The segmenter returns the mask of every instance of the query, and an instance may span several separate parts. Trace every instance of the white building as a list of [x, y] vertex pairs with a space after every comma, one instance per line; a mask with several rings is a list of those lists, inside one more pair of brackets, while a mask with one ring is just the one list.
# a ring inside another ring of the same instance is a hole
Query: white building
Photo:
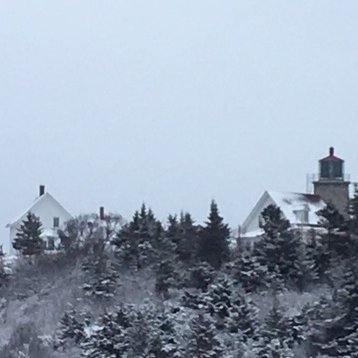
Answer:
[[322, 209], [329, 203], [335, 206], [342, 215], [346, 216], [349, 202], [349, 188], [350, 182], [347, 175], [344, 172], [344, 161], [336, 156], [333, 147], [329, 147], [329, 155], [319, 161], [319, 172], [316, 178], [313, 182], [314, 190], [314, 194], [283, 192], [265, 191], [242, 225], [240, 234], [243, 237], [255, 239], [260, 237], [264, 233], [260, 226], [260, 219], [262, 211], [270, 205], [278, 206], [281, 210], [285, 219], [287, 219], [292, 227], [304, 231], [321, 228], [317, 212]]
[[290, 222], [291, 227], [306, 230], [319, 227], [319, 219], [317, 212], [325, 207], [326, 203], [322, 200], [320, 196], [314, 194], [274, 192], [275, 191], [265, 191], [242, 225], [241, 230], [241, 236], [248, 238], [254, 238], [259, 237], [263, 234], [263, 230], [260, 227], [260, 220], [262, 211], [271, 204], [280, 207], [283, 214], [284, 218]]
[[70, 220], [72, 216], [52, 195], [45, 191], [45, 186], [40, 185], [39, 190], [39, 195], [27, 210], [15, 220], [7, 225], [10, 231], [9, 241], [10, 239], [10, 254], [14, 254], [14, 250], [12, 244], [17, 232], [29, 211], [39, 217], [42, 224], [42, 236], [46, 243], [48, 249], [53, 249], [58, 243], [58, 230], [63, 228], [66, 221]]

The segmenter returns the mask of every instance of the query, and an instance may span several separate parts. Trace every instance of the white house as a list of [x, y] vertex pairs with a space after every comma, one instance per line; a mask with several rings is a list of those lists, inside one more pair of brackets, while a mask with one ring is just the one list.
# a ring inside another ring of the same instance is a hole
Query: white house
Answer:
[[46, 186], [40, 185], [39, 190], [39, 195], [27, 210], [15, 220], [7, 225], [10, 231], [10, 254], [15, 253], [12, 244], [17, 232], [20, 227], [22, 222], [26, 217], [29, 211], [39, 217], [42, 224], [42, 236], [46, 243], [48, 249], [52, 249], [56, 246], [58, 239], [58, 230], [64, 227], [65, 222], [71, 219], [72, 215], [50, 194], [44, 190]]
[[329, 155], [319, 161], [319, 172], [316, 178], [313, 182], [314, 190], [314, 194], [283, 192], [265, 191], [242, 225], [241, 230], [241, 236], [248, 238], [259, 238], [263, 232], [260, 226], [260, 217], [263, 210], [270, 205], [275, 205], [281, 208], [284, 217], [290, 222], [291, 227], [300, 229], [304, 231], [314, 228], [320, 228], [317, 212], [322, 209], [329, 203], [333, 204], [344, 217], [348, 214], [349, 194], [349, 187], [350, 183], [349, 178], [344, 172], [344, 161], [336, 156], [333, 147], [329, 147]]
[[314, 194], [274, 192], [275, 191], [265, 191], [242, 225], [241, 230], [241, 236], [248, 238], [255, 238], [260, 236], [263, 232], [260, 226], [260, 217], [263, 210], [270, 205], [279, 206], [285, 219], [289, 221], [292, 227], [304, 230], [308, 230], [319, 226], [319, 217], [317, 216], [317, 212], [325, 207], [326, 203], [322, 200], [320, 196]]

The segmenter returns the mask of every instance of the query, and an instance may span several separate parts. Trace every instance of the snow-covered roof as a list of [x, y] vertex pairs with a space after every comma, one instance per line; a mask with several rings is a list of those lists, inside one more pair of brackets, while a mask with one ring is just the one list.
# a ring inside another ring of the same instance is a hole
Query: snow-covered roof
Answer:
[[73, 217], [72, 216], [54, 197], [49, 193], [47, 192], [42, 195], [36, 198], [27, 209], [26, 211], [25, 211], [19, 216], [14, 220], [7, 224], [6, 227], [10, 227], [17, 224], [18, 222], [22, 221], [25, 216], [26, 216], [28, 212], [30, 212], [43, 201], [45, 200], [49, 200], [53, 202], [65, 212], [67, 213], [69, 217]]
[[[297, 224], [298, 225], [302, 224], [311, 225], [315, 226], [319, 224], [319, 218], [317, 212], [325, 207], [326, 204], [319, 195], [300, 193], [282, 192], [268, 191], [268, 193], [277, 205], [282, 211], [286, 219], [293, 225]], [[301, 211], [306, 211], [308, 214], [307, 221], [303, 222], [297, 213]]]
[[326, 203], [318, 195], [301, 193], [287, 192], [265, 191], [242, 225], [242, 231], [245, 237], [255, 237], [262, 233], [259, 223], [262, 211], [269, 205], [275, 205], [280, 207], [284, 217], [290, 222], [291, 226], [310, 227], [319, 226], [320, 217], [316, 213], [325, 207]]

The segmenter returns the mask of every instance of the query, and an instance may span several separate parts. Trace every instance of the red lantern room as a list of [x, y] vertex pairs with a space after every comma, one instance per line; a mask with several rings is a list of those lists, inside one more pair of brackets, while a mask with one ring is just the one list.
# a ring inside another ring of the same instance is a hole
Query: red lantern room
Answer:
[[319, 176], [319, 180], [344, 180], [344, 160], [341, 159], [335, 156], [333, 147], [330, 147], [329, 150], [329, 156], [328, 156], [324, 158], [319, 161], [319, 170], [320, 168]]

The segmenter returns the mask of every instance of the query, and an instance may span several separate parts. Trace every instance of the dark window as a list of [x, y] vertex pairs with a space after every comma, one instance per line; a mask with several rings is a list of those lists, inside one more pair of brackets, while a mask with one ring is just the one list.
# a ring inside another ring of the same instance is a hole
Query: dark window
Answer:
[[53, 220], [53, 226], [54, 228], [58, 228], [60, 225], [60, 221], [59, 217], [54, 217]]
[[342, 178], [343, 176], [343, 172], [342, 163], [340, 162], [336, 162], [332, 163], [333, 165], [333, 174], [334, 178]]
[[47, 240], [47, 249], [50, 250], [54, 250], [55, 248], [55, 241], [53, 237], [49, 237]]
[[321, 178], [328, 178], [326, 179], [330, 178], [330, 162], [324, 161], [322, 162], [321, 163]]

